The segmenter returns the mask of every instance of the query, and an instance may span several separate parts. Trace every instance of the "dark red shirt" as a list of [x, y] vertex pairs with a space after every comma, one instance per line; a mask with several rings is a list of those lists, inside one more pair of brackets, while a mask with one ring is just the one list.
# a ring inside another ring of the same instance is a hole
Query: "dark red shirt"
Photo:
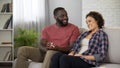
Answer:
[[70, 42], [74, 42], [80, 34], [78, 27], [70, 23], [68, 23], [68, 25], [64, 27], [60, 27], [55, 24], [50, 25], [45, 27], [42, 31], [41, 37], [42, 39], [46, 39], [47, 41], [52, 42], [59, 47], [64, 48], [65, 47], [69, 47]]

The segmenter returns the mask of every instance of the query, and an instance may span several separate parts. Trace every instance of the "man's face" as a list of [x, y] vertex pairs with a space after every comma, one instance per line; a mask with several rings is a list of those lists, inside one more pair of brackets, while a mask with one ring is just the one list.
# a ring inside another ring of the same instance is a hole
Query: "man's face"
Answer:
[[55, 18], [57, 22], [60, 26], [67, 26], [68, 22], [68, 18], [67, 13], [65, 10], [60, 10], [59, 12], [58, 10], [57, 16], [56, 14]]

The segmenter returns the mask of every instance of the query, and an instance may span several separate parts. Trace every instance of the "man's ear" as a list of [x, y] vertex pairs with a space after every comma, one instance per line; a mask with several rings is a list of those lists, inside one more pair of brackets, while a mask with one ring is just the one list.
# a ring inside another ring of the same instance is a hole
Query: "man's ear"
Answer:
[[57, 16], [54, 16], [55, 19], [57, 19]]

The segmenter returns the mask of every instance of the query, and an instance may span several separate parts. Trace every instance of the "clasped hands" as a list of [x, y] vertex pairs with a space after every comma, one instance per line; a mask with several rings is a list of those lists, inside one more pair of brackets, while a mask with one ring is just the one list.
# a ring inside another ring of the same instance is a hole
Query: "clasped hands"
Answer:
[[52, 50], [54, 50], [58, 47], [52, 42], [48, 42], [47, 45], [47, 49]]

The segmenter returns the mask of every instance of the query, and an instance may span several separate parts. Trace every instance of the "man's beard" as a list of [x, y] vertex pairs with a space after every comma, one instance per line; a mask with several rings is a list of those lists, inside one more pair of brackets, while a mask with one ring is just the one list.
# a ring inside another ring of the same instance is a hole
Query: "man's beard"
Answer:
[[57, 18], [56, 21], [57, 19], [57, 24], [58, 22], [60, 26], [64, 26], [63, 27], [68, 25], [68, 19], [67, 22], [62, 22], [64, 21]]

